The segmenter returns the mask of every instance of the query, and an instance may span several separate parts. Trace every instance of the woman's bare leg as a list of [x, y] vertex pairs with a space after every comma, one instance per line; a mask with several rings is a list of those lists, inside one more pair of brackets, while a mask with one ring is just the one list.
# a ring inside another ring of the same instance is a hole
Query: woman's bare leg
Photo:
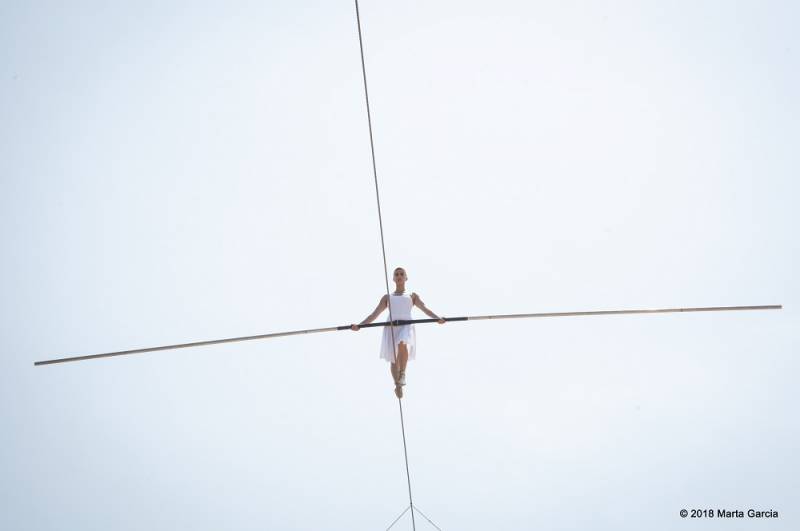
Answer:
[[409, 355], [407, 343], [401, 341], [398, 346], [398, 352], [397, 356], [398, 360], [397, 360], [399, 367], [399, 371], [404, 372], [406, 369], [407, 364]]
[[398, 378], [397, 385], [401, 386], [405, 385], [405, 372], [408, 359], [408, 348], [406, 343], [400, 342], [398, 346], [397, 363]]
[[397, 364], [395, 363], [391, 363], [390, 366], [390, 371], [393, 378], [393, 382], [397, 383], [398, 377], [398, 373]]

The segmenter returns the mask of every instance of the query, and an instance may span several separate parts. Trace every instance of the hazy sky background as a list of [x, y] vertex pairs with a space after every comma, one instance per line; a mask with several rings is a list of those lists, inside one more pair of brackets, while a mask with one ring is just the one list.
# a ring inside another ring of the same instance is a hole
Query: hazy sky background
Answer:
[[[800, 113], [799, 9], [794, 2], [362, 2], [361, 6], [389, 268], [405, 266], [410, 283], [432, 310], [444, 316], [571, 310], [783, 303], [784, 311], [499, 321], [417, 325], [417, 359], [410, 364], [404, 402], [414, 502], [444, 530], [798, 529], [798, 372], [800, 368], [798, 157]], [[44, 531], [385, 529], [408, 503], [397, 405], [376, 329], [294, 337], [33, 368], [34, 360], [164, 344], [360, 322], [375, 307], [385, 287], [352, 2], [31, 2], [0, 3], [0, 233], [2, 237], [0, 416], [0, 529]], [[776, 509], [781, 516], [773, 521], [681, 521], [680, 508]], [[411, 529], [408, 516], [394, 528]]]

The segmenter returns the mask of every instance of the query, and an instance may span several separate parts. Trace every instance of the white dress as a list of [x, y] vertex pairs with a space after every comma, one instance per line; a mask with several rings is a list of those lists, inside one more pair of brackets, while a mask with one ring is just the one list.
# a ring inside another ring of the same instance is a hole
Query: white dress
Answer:
[[[395, 350], [392, 344], [392, 328], [394, 331], [394, 337], [395, 347], [401, 342], [406, 343], [409, 356], [409, 360], [415, 359], [415, 354], [416, 338], [414, 324], [409, 325], [385, 326], [383, 332], [380, 357], [390, 362], [395, 362]], [[390, 294], [389, 301], [391, 312], [391, 320], [411, 320], [411, 310], [413, 306], [411, 296], [406, 294], [400, 295]]]

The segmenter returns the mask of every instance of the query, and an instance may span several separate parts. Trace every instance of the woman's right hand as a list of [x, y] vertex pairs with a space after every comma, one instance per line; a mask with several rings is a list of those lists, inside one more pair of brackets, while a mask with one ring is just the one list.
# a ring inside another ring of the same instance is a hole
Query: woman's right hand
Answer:
[[359, 326], [355, 324], [351, 324], [351, 330], [356, 331], [357, 331], [361, 328]]

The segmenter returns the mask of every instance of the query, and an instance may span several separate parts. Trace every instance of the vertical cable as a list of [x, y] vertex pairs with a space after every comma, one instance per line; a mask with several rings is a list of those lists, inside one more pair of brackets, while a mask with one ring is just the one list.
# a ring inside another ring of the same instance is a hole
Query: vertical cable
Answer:
[[[388, 273], [385, 246], [376, 164], [373, 134], [369, 101], [363, 42], [358, 0], [355, 0], [355, 5], [364, 89], [369, 132], [372, 164], [378, 212], [381, 243], [387, 300], [387, 304], [389, 311], [389, 321], [393, 321], [391, 309], [391, 298], [388, 281]], [[415, 524], [411, 485], [406, 442], [402, 401], [399, 397], [398, 402], [400, 412], [401, 428], [407, 477], [408, 492], [412, 521], [412, 529], [415, 530]], [[390, 323], [389, 328], [391, 332], [393, 352], [393, 357], [397, 368], [397, 355], [394, 332], [394, 325]]]

